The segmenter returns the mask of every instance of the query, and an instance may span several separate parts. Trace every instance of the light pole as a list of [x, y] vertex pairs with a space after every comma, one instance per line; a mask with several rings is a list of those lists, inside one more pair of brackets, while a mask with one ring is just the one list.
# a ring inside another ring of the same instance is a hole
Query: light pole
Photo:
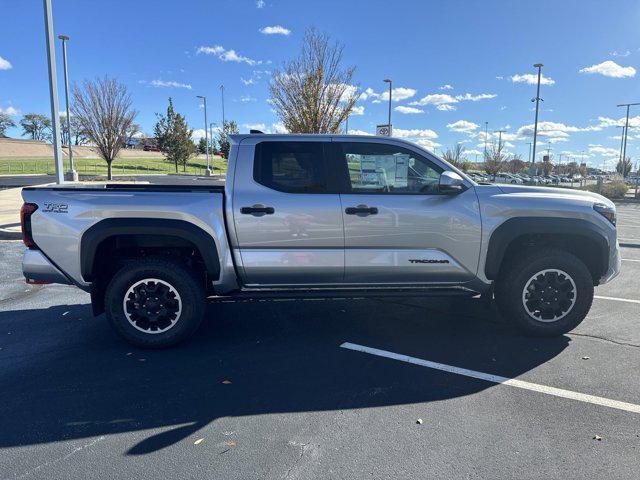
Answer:
[[348, 125], [349, 117], [348, 114], [345, 120], [345, 134], [348, 135]]
[[507, 132], [504, 130], [497, 130], [499, 131], [494, 131], [494, 133], [498, 133], [499, 135], [498, 150], [501, 151], [502, 149], [502, 144], [501, 140], [502, 134], [503, 133]]
[[221, 95], [222, 115], [222, 123], [223, 133], [225, 129], [225, 114], [224, 95], [224, 85], [220, 85]]
[[622, 128], [621, 137], [621, 142], [619, 156], [619, 161], [621, 161], [623, 157], [623, 148], [624, 144], [625, 132], [626, 130], [625, 125], [619, 125], [616, 127], [621, 128]]
[[625, 106], [626, 108], [626, 118], [623, 139], [623, 147], [622, 158], [623, 162], [626, 157], [627, 136], [629, 123], [629, 116], [630, 106], [633, 106], [640, 105], [640, 103], [630, 103], [626, 104], [620, 104], [616, 106], [620, 107]]
[[55, 60], [55, 56], [54, 39], [51, 0], [43, 0], [46, 45], [49, 80], [50, 102], [53, 140], [54, 158], [56, 181], [59, 185], [64, 183], [62, 158], [60, 146], [60, 129], [59, 110], [57, 88], [57, 80]]
[[532, 142], [528, 142], [529, 148], [529, 156], [528, 158], [530, 163], [531, 161], [531, 154]]
[[68, 153], [70, 164], [70, 168], [65, 174], [65, 180], [76, 181], [78, 180], [78, 174], [74, 168], [72, 147], [71, 144], [70, 108], [69, 96], [68, 79], [67, 57], [66, 42], [70, 37], [63, 35], [58, 35], [58, 39], [62, 40], [63, 63], [65, 91], [66, 111], [66, 125], [68, 136]]
[[207, 105], [205, 96], [198, 95], [197, 98], [203, 99], [204, 107], [204, 124], [205, 128], [206, 152], [207, 168], [205, 172], [205, 176], [211, 176], [210, 162], [209, 155], [209, 138], [208, 133], [207, 110]]
[[487, 152], [487, 148], [488, 134], [488, 121], [485, 121], [485, 132], [484, 153], [486, 156]]
[[[213, 132], [213, 127], [215, 124], [215, 122], [210, 122], [209, 125], [209, 132], [210, 142], [213, 148], [214, 141]], [[214, 153], [216, 152], [212, 152], [212, 156]]]
[[384, 82], [389, 84], [389, 92], [388, 113], [388, 120], [389, 136], [393, 135], [392, 134], [391, 118], [392, 98], [392, 80], [390, 79], [384, 79]]
[[532, 65], [536, 68], [538, 68], [537, 84], [537, 88], [536, 97], [531, 102], [535, 101], [536, 105], [535, 114], [534, 133], [532, 150], [533, 160], [535, 161], [536, 148], [537, 142], [537, 132], [538, 124], [539, 108], [540, 96], [541, 70], [543, 64], [539, 63]]

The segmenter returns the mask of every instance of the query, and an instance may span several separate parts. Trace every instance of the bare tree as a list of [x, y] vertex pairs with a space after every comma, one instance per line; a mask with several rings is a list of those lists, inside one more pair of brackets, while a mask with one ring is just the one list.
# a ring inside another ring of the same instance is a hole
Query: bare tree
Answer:
[[125, 85], [119, 83], [114, 79], [106, 77], [90, 81], [84, 81], [82, 90], [75, 85], [73, 89], [74, 104], [72, 108], [73, 114], [78, 120], [90, 140], [96, 147], [101, 157], [106, 161], [108, 170], [108, 179], [112, 180], [112, 172], [111, 165], [130, 134], [137, 111], [132, 108], [132, 101]]
[[340, 126], [347, 118], [360, 95], [351, 83], [355, 67], [342, 68], [343, 45], [336, 43], [331, 43], [328, 35], [319, 33], [313, 28], [307, 31], [304, 37], [302, 49], [298, 57], [282, 65], [282, 70], [274, 70], [270, 84], [271, 101], [277, 114], [281, 119], [287, 130], [293, 133], [339, 133]]
[[458, 142], [453, 148], [454, 149], [449, 148], [443, 153], [442, 158], [449, 163], [454, 166], [458, 168], [462, 168], [464, 164], [467, 160], [464, 154], [464, 147]]
[[507, 159], [506, 155], [503, 152], [504, 143], [500, 142], [500, 143], [492, 145], [491, 149], [486, 151], [484, 154], [484, 168], [487, 173], [494, 177], [494, 181], [496, 175], [501, 171], [504, 166]]
[[525, 163], [522, 158], [519, 154], [514, 154], [511, 159], [507, 163], [508, 171], [513, 174], [520, 173], [525, 167]]

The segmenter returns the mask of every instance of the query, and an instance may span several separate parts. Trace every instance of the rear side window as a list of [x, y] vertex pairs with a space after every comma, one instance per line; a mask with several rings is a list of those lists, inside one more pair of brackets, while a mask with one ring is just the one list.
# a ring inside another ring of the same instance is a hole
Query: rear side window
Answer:
[[265, 186], [278, 191], [292, 193], [327, 193], [327, 177], [323, 151], [323, 143], [319, 142], [262, 142], [256, 145], [254, 161], [254, 177], [255, 181]]

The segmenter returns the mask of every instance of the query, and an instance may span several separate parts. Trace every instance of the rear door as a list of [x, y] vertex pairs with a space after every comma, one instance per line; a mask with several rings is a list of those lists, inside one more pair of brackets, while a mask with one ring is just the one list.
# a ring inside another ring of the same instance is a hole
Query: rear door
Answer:
[[414, 150], [399, 145], [372, 140], [354, 141], [334, 141], [335, 169], [342, 169], [345, 180], [341, 190], [342, 211], [345, 228], [345, 284], [432, 284], [463, 283], [472, 279], [477, 271], [481, 237], [481, 224], [477, 197], [472, 187], [456, 195], [440, 195], [438, 188], [439, 176], [447, 166]]
[[234, 179], [232, 206], [238, 252], [244, 284], [248, 286], [297, 286], [341, 283], [344, 275], [344, 236], [339, 194], [330, 185], [325, 151], [330, 143], [322, 139], [299, 141], [285, 141], [267, 140], [262, 137], [260, 141], [252, 140], [240, 144]]

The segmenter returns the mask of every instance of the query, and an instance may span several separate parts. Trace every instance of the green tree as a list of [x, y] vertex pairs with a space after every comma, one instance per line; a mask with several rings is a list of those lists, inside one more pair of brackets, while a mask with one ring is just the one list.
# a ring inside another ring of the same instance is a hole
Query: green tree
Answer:
[[197, 145], [197, 149], [199, 154], [206, 154], [207, 142], [207, 141], [205, 137], [201, 137]]
[[218, 130], [216, 134], [215, 143], [219, 152], [222, 153], [225, 159], [228, 159], [230, 147], [230, 144], [228, 139], [228, 135], [235, 134], [239, 133], [238, 127], [236, 121], [233, 120], [229, 121], [225, 121], [222, 129]]
[[16, 125], [15, 123], [8, 114], [0, 112], [0, 138], [6, 136], [6, 130], [11, 127], [15, 127]]
[[51, 126], [51, 120], [47, 117], [43, 115], [34, 113], [26, 113], [19, 122], [23, 130], [22, 134], [28, 136], [34, 140], [46, 140], [50, 138]]
[[154, 133], [159, 150], [164, 154], [168, 161], [173, 162], [175, 166], [175, 172], [178, 173], [178, 166], [182, 165], [184, 172], [188, 161], [196, 152], [196, 148], [191, 139], [193, 131], [189, 129], [184, 116], [175, 112], [171, 98], [169, 98], [166, 115], [157, 114], [158, 121], [154, 127]]
[[616, 171], [620, 174], [625, 178], [628, 176], [632, 169], [632, 165], [631, 158], [627, 157], [623, 160], [619, 160], [619, 161], [616, 166]]

